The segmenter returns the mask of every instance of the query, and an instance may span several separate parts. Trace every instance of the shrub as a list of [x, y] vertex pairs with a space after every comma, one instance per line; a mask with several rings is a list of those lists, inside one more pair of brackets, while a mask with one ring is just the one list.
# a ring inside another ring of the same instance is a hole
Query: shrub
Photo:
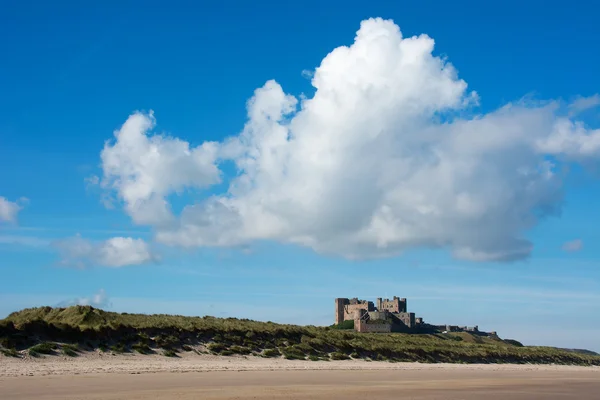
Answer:
[[78, 352], [79, 350], [77, 346], [77, 345], [68, 344], [64, 344], [63, 346], [62, 344], [62, 353], [67, 356], [71, 357], [75, 357], [78, 356]]
[[345, 330], [354, 329], [354, 320], [345, 320], [339, 324], [330, 326], [331, 329]]
[[524, 345], [520, 342], [516, 340], [510, 339], [504, 339], [504, 342], [513, 346], [520, 347], [524, 347]]
[[233, 353], [238, 354], [246, 355], [251, 353], [251, 349], [250, 349], [246, 347], [238, 346], [231, 346], [229, 350], [231, 350]]
[[11, 357], [19, 357], [19, 353], [14, 348], [11, 348], [7, 349], [1, 349], [0, 351], [4, 356]]
[[308, 359], [312, 361], [320, 361], [321, 359], [320, 357], [313, 355], [309, 355]]
[[148, 354], [152, 352], [152, 351], [149, 346], [145, 343], [141, 343], [141, 342], [133, 345], [132, 348], [134, 350], [141, 354]]
[[354, 352], [350, 354], [350, 357], [356, 359], [360, 358], [360, 355], [356, 352]]
[[265, 349], [262, 355], [262, 356], [270, 358], [273, 357], [277, 357], [281, 355], [281, 353], [278, 349], [274, 348], [270, 349]]
[[335, 352], [331, 354], [330, 357], [333, 360], [347, 360], [351, 358], [347, 355], [343, 353], [339, 352]]
[[177, 346], [180, 342], [178, 338], [172, 335], [164, 336], [162, 335], [157, 338], [156, 337], [156, 342], [157, 346], [164, 348], [171, 348]]
[[11, 348], [13, 347], [13, 343], [10, 339], [6, 337], [2, 337], [1, 339], [0, 337], [0, 346], [4, 347], [5, 348]]
[[33, 346], [27, 351], [30, 355], [35, 357], [41, 354], [53, 354], [55, 349], [57, 348], [57, 344], [48, 342], [44, 342]]
[[123, 343], [119, 343], [110, 347], [110, 350], [116, 353], [122, 353], [126, 352], [126, 348], [124, 344]]
[[220, 353], [228, 348], [223, 344], [219, 343], [209, 343], [207, 347], [209, 351], [213, 352], [214, 353]]
[[142, 332], [138, 334], [138, 341], [143, 344], [146, 344], [150, 343], [151, 339], [150, 338], [147, 334]]
[[305, 353], [301, 350], [295, 347], [288, 347], [282, 350], [284, 357], [285, 358], [291, 360], [304, 360], [306, 357]]
[[230, 356], [234, 354], [234, 352], [230, 350], [225, 349], [227, 350], [222, 350], [219, 354], [223, 356]]
[[164, 350], [163, 355], [167, 357], [177, 357], [177, 355], [173, 350], [167, 349], [168, 350]]

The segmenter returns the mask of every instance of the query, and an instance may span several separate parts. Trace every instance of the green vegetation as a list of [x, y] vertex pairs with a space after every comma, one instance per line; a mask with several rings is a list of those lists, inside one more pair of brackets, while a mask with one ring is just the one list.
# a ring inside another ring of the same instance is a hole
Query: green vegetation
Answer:
[[246, 347], [234, 345], [229, 348], [229, 350], [233, 352], [234, 354], [247, 355], [252, 353], [252, 350]]
[[335, 327], [300, 326], [258, 322], [245, 319], [162, 315], [122, 314], [104, 311], [87, 306], [75, 306], [67, 308], [37, 307], [13, 313], [0, 322], [0, 349], [4, 355], [17, 353], [23, 349], [32, 355], [53, 354], [60, 348], [65, 355], [76, 355], [83, 349], [109, 349], [116, 353], [131, 351], [147, 354], [160, 350], [164, 356], [174, 356], [179, 351], [194, 351], [194, 347], [205, 348], [212, 354], [274, 357], [303, 360], [358, 359], [395, 362], [401, 361], [471, 363], [545, 363], [591, 365], [600, 365], [600, 357], [590, 352], [526, 346], [516, 341], [464, 332], [448, 334], [356, 333], [345, 323]]
[[133, 345], [132, 348], [134, 350], [141, 354], [148, 354], [152, 353], [152, 352], [151, 348], [145, 343], [141, 342]]
[[282, 354], [281, 353], [278, 349], [265, 349], [262, 355], [267, 358], [278, 357]]
[[330, 356], [332, 360], [345, 360], [350, 359], [350, 356], [340, 352], [335, 352], [330, 355]]
[[524, 347], [523, 344], [516, 340], [510, 339], [506, 339], [503, 341], [514, 346], [520, 347]]
[[55, 349], [58, 347], [55, 343], [46, 342], [42, 342], [35, 345], [29, 348], [28, 353], [30, 356], [37, 357], [42, 354], [53, 354]]
[[341, 323], [336, 325], [333, 325], [329, 328], [334, 329], [349, 330], [353, 330], [354, 328], [354, 320], [346, 320]]
[[169, 357], [177, 357], [177, 353], [172, 350], [164, 350], [163, 353], [164, 356]]
[[124, 344], [120, 343], [116, 344], [115, 344], [110, 347], [110, 350], [115, 353], [123, 353], [127, 351]]
[[287, 347], [282, 350], [283, 355], [285, 359], [292, 360], [305, 360], [306, 358], [306, 354], [300, 349], [296, 347]]
[[74, 357], [78, 356], [79, 347], [76, 345], [69, 344], [66, 344], [62, 345], [62, 353], [67, 356], [72, 357]]
[[11, 357], [19, 357], [19, 353], [14, 348], [11, 348], [7, 349], [1, 349], [0, 351], [4, 356]]

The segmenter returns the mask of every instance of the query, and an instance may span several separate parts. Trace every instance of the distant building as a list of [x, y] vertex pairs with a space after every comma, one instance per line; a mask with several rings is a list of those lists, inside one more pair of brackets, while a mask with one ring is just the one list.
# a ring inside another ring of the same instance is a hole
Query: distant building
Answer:
[[376, 303], [369, 301], [356, 298], [335, 298], [335, 324], [338, 325], [345, 321], [350, 320], [354, 320], [354, 329], [358, 332], [437, 332], [468, 332], [496, 336], [495, 332], [488, 334], [479, 331], [478, 326], [473, 327], [446, 325], [432, 325], [425, 323], [423, 318], [419, 317], [415, 317], [415, 313], [408, 312], [407, 305], [407, 299], [394, 296], [392, 300], [388, 299], [377, 298]]

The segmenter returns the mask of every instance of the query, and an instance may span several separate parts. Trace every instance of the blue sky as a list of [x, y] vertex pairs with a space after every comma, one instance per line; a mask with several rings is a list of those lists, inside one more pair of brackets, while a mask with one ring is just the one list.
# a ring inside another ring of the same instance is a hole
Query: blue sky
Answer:
[[103, 2], [102, 6], [63, 1], [2, 4], [0, 18], [0, 156], [0, 317], [23, 307], [87, 302], [115, 311], [230, 316], [305, 324], [331, 324], [334, 297], [408, 297], [409, 309], [431, 322], [475, 325], [524, 342], [600, 350], [600, 277], [597, 228], [600, 218], [594, 199], [600, 194], [596, 168], [600, 159], [600, 77], [597, 73], [599, 32], [590, 3], [574, 1], [555, 7], [535, 1], [482, 5], [478, 2], [337, 2], [317, 3], [233, 2], [195, 3]]

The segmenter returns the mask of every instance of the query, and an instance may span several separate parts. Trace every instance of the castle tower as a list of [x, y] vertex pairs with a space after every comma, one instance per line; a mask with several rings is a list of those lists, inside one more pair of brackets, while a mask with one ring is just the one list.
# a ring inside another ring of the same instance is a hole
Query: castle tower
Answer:
[[348, 299], [344, 298], [336, 298], [335, 301], [335, 324], [337, 325], [343, 322], [344, 320], [344, 307]]
[[408, 308], [407, 307], [407, 300], [406, 298], [403, 298], [399, 299], [399, 312], [407, 312]]

